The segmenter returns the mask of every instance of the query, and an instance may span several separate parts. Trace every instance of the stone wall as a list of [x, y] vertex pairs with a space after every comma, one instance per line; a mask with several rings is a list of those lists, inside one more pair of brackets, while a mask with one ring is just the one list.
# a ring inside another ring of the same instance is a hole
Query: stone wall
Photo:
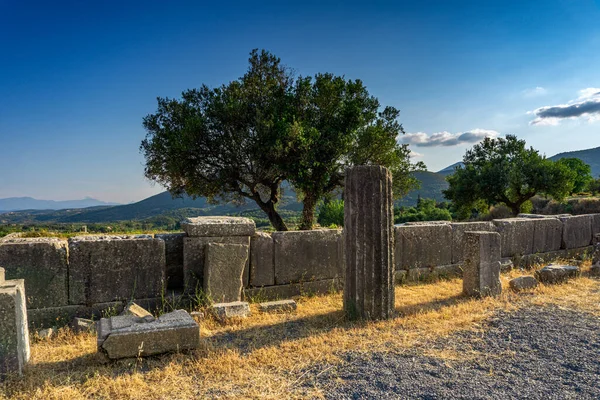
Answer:
[[[65, 240], [54, 238], [5, 238], [0, 241], [0, 267], [6, 268], [6, 279], [25, 279], [28, 311], [31, 323], [50, 323], [59, 317], [65, 319], [75, 316], [100, 315], [104, 310], [118, 309], [128, 300], [135, 298], [147, 304], [157, 304], [166, 287], [168, 295], [182, 295], [185, 270], [202, 284], [206, 242], [245, 244], [251, 246], [243, 277], [244, 294], [248, 297], [276, 299], [303, 293], [317, 293], [339, 288], [344, 274], [344, 250], [341, 230], [324, 230], [263, 233], [246, 229], [238, 236], [217, 236], [224, 232], [204, 232], [216, 236], [191, 237], [186, 233], [128, 236], [82, 236]], [[527, 265], [552, 258], [580, 256], [588, 251], [593, 235], [600, 232], [600, 214], [578, 216], [541, 216], [529, 215], [518, 218], [479, 222], [456, 223], [446, 222], [402, 224], [394, 227], [396, 276], [399, 280], [418, 279], [431, 274], [455, 274], [461, 271], [465, 231], [499, 232], [502, 245], [502, 257]]]

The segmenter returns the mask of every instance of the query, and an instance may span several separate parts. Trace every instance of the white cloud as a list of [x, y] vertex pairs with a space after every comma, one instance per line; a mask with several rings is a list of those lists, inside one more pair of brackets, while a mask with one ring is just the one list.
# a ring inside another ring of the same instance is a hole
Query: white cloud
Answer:
[[498, 131], [482, 129], [475, 129], [465, 132], [451, 133], [446, 131], [435, 133], [429, 135], [423, 132], [411, 133], [407, 133], [400, 138], [402, 142], [421, 147], [448, 146], [453, 146], [465, 143], [476, 143], [482, 140], [486, 137], [490, 137], [494, 138], [499, 135]]
[[562, 119], [584, 119], [591, 123], [599, 120], [600, 114], [600, 88], [587, 88], [579, 91], [579, 97], [575, 100], [570, 101], [566, 104], [562, 104], [551, 106], [543, 106], [527, 114], [533, 114], [537, 117], [529, 123], [531, 125], [558, 125]]
[[544, 95], [548, 92], [545, 88], [541, 87], [538, 86], [538, 87], [526, 89], [522, 91], [523, 96], [526, 97], [535, 97]]

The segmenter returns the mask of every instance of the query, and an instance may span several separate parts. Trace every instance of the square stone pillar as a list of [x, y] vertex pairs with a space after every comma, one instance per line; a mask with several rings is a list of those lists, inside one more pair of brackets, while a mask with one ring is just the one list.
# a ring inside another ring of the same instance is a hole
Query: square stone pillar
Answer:
[[346, 169], [344, 196], [344, 209], [345, 280], [344, 293], [344, 310], [350, 319], [386, 319], [393, 316], [395, 302], [394, 283], [394, 269], [392, 175], [386, 168], [379, 166], [357, 166]]
[[30, 356], [29, 337], [24, 284], [24, 280], [4, 280], [4, 270], [0, 267], [0, 380], [4, 374], [14, 373], [21, 374], [24, 366], [28, 361]]
[[465, 242], [464, 250], [463, 279], [463, 293], [469, 296], [474, 296], [478, 297], [499, 295], [502, 290], [500, 279], [501, 237], [499, 233], [493, 232], [465, 232], [464, 238]]

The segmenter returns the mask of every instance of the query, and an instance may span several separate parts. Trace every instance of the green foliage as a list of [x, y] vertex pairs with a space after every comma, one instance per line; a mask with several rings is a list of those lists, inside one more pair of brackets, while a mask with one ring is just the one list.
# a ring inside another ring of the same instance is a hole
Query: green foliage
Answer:
[[551, 161], [540, 155], [538, 151], [532, 148], [526, 149], [524, 140], [518, 140], [514, 135], [507, 135], [506, 138], [488, 138], [467, 151], [463, 159], [464, 167], [458, 167], [453, 174], [447, 177], [449, 188], [443, 192], [445, 197], [453, 202], [460, 215], [464, 215], [474, 208], [481, 208], [482, 202], [488, 206], [503, 203], [511, 209], [514, 215], [518, 214], [525, 203], [538, 193], [542, 193], [553, 197], [559, 200], [564, 198], [573, 190], [575, 175], [565, 164]]
[[600, 192], [600, 178], [595, 179], [591, 180], [588, 186], [588, 190], [593, 194], [599, 194]]
[[322, 226], [329, 226], [334, 225], [344, 227], [344, 204], [343, 200], [333, 200], [331, 201], [326, 201], [320, 206], [317, 221]]
[[575, 173], [573, 187], [571, 193], [579, 193], [588, 190], [589, 185], [593, 180], [591, 173], [591, 167], [578, 158], [561, 158], [556, 162], [563, 165], [570, 170]]
[[395, 223], [400, 223], [418, 221], [436, 221], [445, 220], [449, 221], [452, 220], [452, 216], [448, 208], [446, 203], [438, 203], [433, 199], [419, 199], [416, 207], [399, 207], [394, 210], [395, 217], [394, 220]]
[[146, 160], [146, 177], [159, 183], [176, 195], [204, 196], [211, 202], [252, 200], [266, 213], [272, 225], [278, 230], [288, 230], [278, 211], [282, 182], [287, 179], [294, 186], [303, 202], [301, 229], [312, 229], [315, 208], [319, 201], [342, 185], [344, 169], [350, 165], [375, 164], [388, 167], [394, 175], [394, 192], [399, 197], [419, 185], [411, 172], [424, 169], [423, 163], [410, 163], [410, 150], [395, 139], [404, 132], [398, 121], [399, 111], [392, 107], [381, 108], [377, 99], [370, 94], [360, 80], [353, 81], [331, 74], [318, 74], [313, 77], [294, 77], [290, 71], [281, 65], [280, 59], [266, 51], [253, 50], [251, 54], [247, 73], [237, 80], [213, 89], [206, 86], [184, 92], [181, 99], [159, 98], [157, 112], [146, 117], [143, 124], [148, 134], [140, 146]]

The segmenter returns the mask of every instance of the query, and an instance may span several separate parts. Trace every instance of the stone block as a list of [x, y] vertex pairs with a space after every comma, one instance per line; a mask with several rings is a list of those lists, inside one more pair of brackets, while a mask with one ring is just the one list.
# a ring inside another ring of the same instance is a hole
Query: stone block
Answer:
[[299, 231], [277, 232], [273, 233], [275, 282], [278, 285], [306, 281], [342, 277], [344, 273], [343, 264], [343, 237], [342, 230], [326, 229], [309, 231]]
[[560, 250], [562, 241], [563, 231], [563, 224], [558, 218], [541, 218], [539, 219], [535, 219], [533, 223], [534, 227], [534, 236], [533, 241], [532, 254], [543, 253]]
[[83, 304], [88, 305], [125, 299], [158, 297], [162, 293], [165, 276], [165, 241], [144, 235], [138, 236], [82, 236], [69, 239], [69, 299], [71, 304]]
[[205, 292], [212, 301], [220, 303], [227, 303], [241, 300], [241, 293], [243, 286], [243, 273], [248, 260], [249, 249], [248, 245], [216, 243], [208, 243], [205, 248], [204, 283], [203, 287]]
[[259, 308], [261, 312], [284, 312], [295, 311], [297, 308], [297, 303], [293, 300], [289, 299], [287, 300], [273, 301], [269, 302], [259, 303]]
[[566, 265], [558, 265], [552, 264], [547, 266], [536, 272], [536, 276], [539, 281], [543, 283], [550, 284], [559, 283], [564, 282], [572, 278], [579, 276], [580, 272], [580, 268], [576, 266]]
[[251, 314], [248, 302], [239, 301], [234, 302], [226, 303], [221, 303], [213, 304], [210, 309], [211, 313], [215, 316], [215, 318], [221, 321], [224, 321], [231, 318], [245, 318]]
[[200, 331], [198, 323], [184, 310], [177, 310], [170, 313], [164, 314], [152, 322], [145, 322], [144, 320], [131, 315], [117, 316], [109, 318], [102, 318], [98, 325], [98, 349], [103, 352], [111, 359], [127, 358], [160, 354], [164, 353], [195, 349], [200, 345]]
[[264, 232], [256, 232], [254, 236], [251, 237], [250, 252], [250, 277], [249, 286], [253, 287], [270, 286], [275, 284], [275, 272], [273, 260], [274, 250], [274, 244], [272, 235]]
[[461, 222], [451, 223], [450, 225], [452, 229], [452, 264], [461, 263], [465, 248], [464, 237], [464, 233], [468, 231], [484, 231], [495, 232], [496, 229], [493, 223], [488, 221], [478, 221], [476, 222]]
[[330, 279], [297, 283], [256, 288], [250, 288], [244, 289], [244, 299], [248, 300], [257, 299], [260, 301], [286, 299], [294, 297], [318, 295], [327, 294], [337, 292], [343, 288], [343, 282], [341, 278]]
[[422, 268], [414, 268], [406, 271], [406, 280], [414, 282], [434, 278], [441, 278], [439, 277], [447, 278], [454, 277], [462, 275], [462, 269], [461, 265], [457, 264], [453, 264], [451, 265], [447, 265], [434, 267]]
[[491, 232], [465, 232], [465, 243], [466, 241], [463, 269], [463, 293], [469, 296], [495, 296], [500, 294], [502, 290], [500, 279], [501, 237], [499, 233]]
[[510, 288], [514, 291], [519, 291], [531, 289], [535, 288], [539, 285], [537, 279], [533, 276], [521, 276], [510, 280], [509, 284]]
[[96, 321], [89, 319], [75, 317], [71, 322], [69, 326], [75, 333], [79, 333], [96, 332]]
[[130, 301], [125, 307], [123, 311], [122, 311], [120, 315], [132, 315], [142, 319], [146, 322], [151, 322], [155, 320], [154, 316], [149, 312], [145, 309], [134, 302]]
[[255, 224], [252, 219], [240, 217], [218, 216], [204, 216], [202, 217], [188, 218], [181, 223], [182, 229], [186, 232], [189, 237], [207, 237], [230, 236], [252, 236], [255, 232]]
[[590, 245], [592, 241], [592, 222], [593, 218], [592, 215], [579, 215], [575, 216], [563, 217], [558, 218], [563, 222], [563, 226], [562, 249], [570, 249], [584, 247]]
[[163, 240], [165, 244], [166, 280], [168, 289], [178, 289], [183, 288], [184, 284], [183, 261], [184, 258], [183, 253], [183, 242], [186, 235], [185, 233], [168, 233], [164, 234], [155, 234], [155, 238]]
[[0, 266], [0, 284], [4, 283], [5, 279], [5, 272], [4, 268], [1, 268]]
[[512, 218], [508, 219], [501, 219], [493, 220], [496, 230], [501, 236], [502, 257], [508, 257], [532, 254], [533, 250], [534, 234], [534, 230], [535, 224], [538, 219], [524, 218]]
[[[193, 293], [198, 289], [202, 288], [203, 284], [205, 261], [205, 246], [209, 243], [237, 244], [250, 246], [250, 236], [230, 236], [228, 237], [188, 237], [184, 238], [184, 287], [185, 291]], [[247, 286], [249, 279], [249, 256], [248, 260], [244, 269], [243, 280], [245, 286]]]
[[401, 269], [408, 270], [414, 268], [420, 268], [433, 267], [441, 265], [448, 265], [452, 264], [452, 249], [453, 245], [452, 228], [450, 224], [426, 224], [421, 225], [398, 225], [394, 227], [395, 233], [395, 251], [396, 269]]
[[592, 236], [594, 236], [598, 234], [600, 234], [600, 214], [598, 213], [594, 214], [588, 214], [591, 216], [592, 220]]
[[25, 294], [25, 288], [23, 280], [11, 280], [0, 283], [0, 380], [4, 374], [22, 374], [23, 367], [29, 361], [30, 355], [29, 336], [26, 305]]
[[0, 245], [0, 266], [5, 267], [6, 279], [24, 279], [27, 293], [27, 308], [38, 308], [68, 305], [68, 281], [67, 242], [56, 238], [16, 238], [4, 240]]

